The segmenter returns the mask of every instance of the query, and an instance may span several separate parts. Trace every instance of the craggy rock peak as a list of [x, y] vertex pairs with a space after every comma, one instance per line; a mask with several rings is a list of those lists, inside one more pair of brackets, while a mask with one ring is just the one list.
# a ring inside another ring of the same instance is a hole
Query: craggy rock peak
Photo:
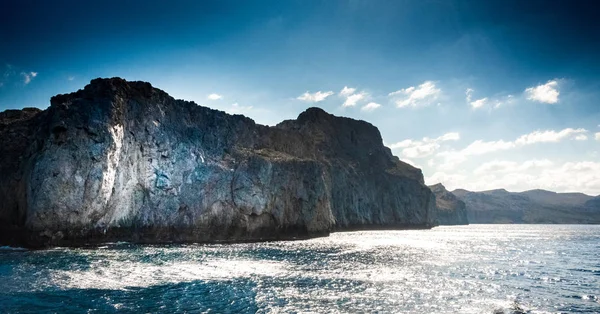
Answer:
[[171, 242], [251, 241], [302, 238], [325, 235], [334, 230], [431, 227], [435, 220], [435, 198], [423, 182], [421, 171], [399, 160], [383, 144], [379, 131], [369, 123], [331, 115], [318, 108], [309, 108], [295, 120], [285, 121], [274, 127], [258, 125], [251, 119], [199, 106], [194, 103], [176, 99], [144, 82], [129, 82], [118, 78], [94, 80], [81, 91], [53, 97], [49, 109], [40, 112], [29, 109], [2, 113], [0, 120], [0, 232], [0, 244], [32, 246], [61, 245], [79, 245], [118, 240], [152, 243]]
[[458, 199], [455, 195], [450, 192], [440, 183], [428, 187], [434, 194], [436, 199], [437, 221], [439, 225], [465, 225], [469, 223], [467, 217], [466, 207], [464, 202]]
[[570, 224], [600, 223], [600, 202], [591, 196], [580, 193], [558, 193], [542, 190], [533, 190], [522, 192], [510, 192], [503, 189], [475, 192], [459, 189], [451, 192], [466, 203], [467, 216], [470, 223], [547, 223]]

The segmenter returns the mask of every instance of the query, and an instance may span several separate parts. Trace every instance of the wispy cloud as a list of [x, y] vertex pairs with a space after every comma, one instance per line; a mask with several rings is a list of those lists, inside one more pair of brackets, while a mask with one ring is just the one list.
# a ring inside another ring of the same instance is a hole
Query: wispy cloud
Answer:
[[502, 140], [492, 141], [488, 141], [478, 140], [474, 141], [466, 147], [460, 150], [440, 151], [436, 156], [444, 160], [440, 167], [444, 169], [452, 169], [461, 163], [465, 162], [469, 156], [473, 156], [486, 154], [494, 152], [507, 150], [538, 143], [548, 143], [559, 142], [566, 139], [580, 140], [584, 140], [588, 139], [585, 135], [588, 131], [582, 128], [577, 129], [567, 128], [560, 131], [549, 130], [543, 131], [538, 130], [521, 136], [513, 141], [506, 141]]
[[342, 106], [345, 107], [351, 107], [356, 105], [357, 103], [358, 102], [364, 99], [368, 94], [364, 92], [359, 92], [361, 93], [358, 93], [347, 96]]
[[585, 135], [588, 131], [582, 128], [575, 129], [571, 128], [567, 128], [560, 131], [549, 130], [543, 131], [538, 130], [521, 136], [514, 142], [518, 145], [525, 145], [537, 143], [552, 142], [558, 142], [564, 139], [569, 138], [573, 138], [577, 140], [584, 140], [588, 137], [582, 138], [581, 135]]
[[430, 138], [426, 137], [421, 140], [413, 140], [409, 139], [405, 140], [389, 145], [390, 149], [402, 149], [402, 153], [404, 157], [411, 158], [423, 158], [431, 155], [437, 151], [441, 147], [441, 143], [447, 141], [455, 141], [460, 139], [460, 134], [455, 132], [450, 132], [436, 138]]
[[67, 79], [69, 81], [73, 81], [75, 77], [73, 76], [68, 76]]
[[23, 81], [25, 85], [29, 84], [32, 80], [34, 78], [39, 74], [36, 72], [21, 72], [21, 74], [23, 77]]
[[533, 159], [522, 162], [506, 161], [493, 161], [484, 164], [474, 170], [475, 176], [468, 176], [463, 173], [457, 174], [451, 174], [441, 171], [436, 172], [431, 176], [425, 178], [426, 184], [433, 184], [442, 181], [448, 189], [463, 188], [476, 191], [504, 188], [515, 191], [520, 191], [535, 188], [539, 188], [562, 192], [576, 191], [595, 195], [600, 188], [600, 163], [595, 161], [566, 162], [560, 163], [546, 159], [538, 160]]
[[489, 97], [484, 97], [474, 100], [473, 101], [473, 96], [476, 90], [469, 88], [465, 90], [466, 102], [470, 105], [472, 109], [479, 109], [488, 106], [492, 106], [493, 109], [496, 109], [504, 105], [513, 103], [514, 99], [513, 95], [509, 95]]
[[319, 102], [324, 100], [328, 97], [334, 94], [332, 91], [322, 92], [323, 91], [318, 91], [315, 93], [310, 94], [308, 91], [303, 94], [296, 99], [309, 102]]
[[417, 87], [413, 86], [396, 91], [388, 94], [388, 96], [395, 98], [395, 102], [397, 107], [401, 108], [406, 107], [412, 107], [414, 108], [428, 105], [437, 99], [441, 92], [441, 90], [437, 87], [433, 81], [426, 81]]
[[224, 96], [214, 93], [207, 95], [207, 99], [212, 100], [219, 100], [223, 98], [223, 97]]
[[595, 140], [596, 140], [600, 141], [600, 132], [596, 132], [598, 133], [595, 133]]
[[472, 96], [474, 91], [472, 88], [467, 88], [465, 92], [466, 100], [469, 104], [472, 100]]
[[381, 105], [377, 103], [373, 102], [371, 102], [361, 108], [362, 111], [369, 111], [367, 112], [373, 111], [380, 107], [381, 107]]
[[530, 87], [525, 90], [525, 94], [528, 100], [530, 100], [543, 103], [554, 104], [558, 102], [560, 93], [558, 89], [558, 85], [559, 85], [557, 80], [551, 80], [545, 84], [539, 85], [535, 87]]

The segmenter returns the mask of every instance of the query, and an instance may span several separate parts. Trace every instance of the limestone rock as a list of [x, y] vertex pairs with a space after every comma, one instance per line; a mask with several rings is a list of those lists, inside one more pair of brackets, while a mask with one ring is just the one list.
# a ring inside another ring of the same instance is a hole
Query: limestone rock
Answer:
[[231, 115], [186, 101], [178, 100], [144, 82], [129, 82], [118, 78], [94, 80], [81, 91], [51, 98], [51, 107], [44, 111], [30, 110], [1, 113], [0, 118], [0, 214], [0, 243], [32, 246], [55, 245], [78, 245], [117, 240], [143, 242], [179, 242], [250, 241], [302, 238], [327, 234], [331, 231], [364, 228], [430, 227], [434, 221], [434, 196], [424, 184], [420, 170], [402, 162], [383, 145], [379, 131], [369, 123], [331, 115], [318, 108], [309, 108], [295, 120], [285, 121], [274, 127], [262, 126], [241, 115]]

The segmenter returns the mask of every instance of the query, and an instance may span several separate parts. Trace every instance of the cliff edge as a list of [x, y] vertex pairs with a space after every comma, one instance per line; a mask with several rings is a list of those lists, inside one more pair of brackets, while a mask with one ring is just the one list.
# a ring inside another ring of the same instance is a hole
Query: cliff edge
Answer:
[[398, 160], [383, 143], [378, 129], [367, 122], [334, 116], [318, 108], [309, 108], [295, 120], [285, 121], [274, 127], [262, 126], [241, 115], [231, 115], [186, 101], [176, 100], [145, 82], [129, 82], [119, 78], [93, 80], [82, 90], [70, 94], [54, 96], [47, 110], [28, 109], [0, 112], [0, 230], [0, 244], [29, 246], [82, 245], [117, 240], [149, 243], [178, 242], [251, 241], [302, 238], [325, 235], [334, 230], [429, 227], [435, 222], [435, 198], [424, 184], [422, 171]]
[[467, 218], [467, 212], [465, 203], [459, 199], [445, 188], [441, 183], [429, 186], [429, 187], [434, 194], [436, 199], [437, 221], [439, 225], [467, 225], [469, 222]]

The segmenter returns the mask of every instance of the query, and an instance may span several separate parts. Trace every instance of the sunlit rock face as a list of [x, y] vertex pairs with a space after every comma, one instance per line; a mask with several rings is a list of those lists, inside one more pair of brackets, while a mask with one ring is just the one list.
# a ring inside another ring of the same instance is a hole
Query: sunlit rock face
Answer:
[[0, 239], [3, 243], [33, 246], [42, 245], [75, 245], [118, 240], [154, 243], [176, 241], [180, 242], [245, 241], [298, 238], [325, 235], [331, 231], [364, 228], [429, 227], [434, 221], [434, 196], [424, 184], [421, 171], [400, 161], [383, 145], [379, 131], [369, 123], [331, 115], [318, 108], [309, 108], [295, 120], [285, 121], [274, 127], [258, 125], [244, 116], [227, 114], [172, 97], [144, 82], [128, 82], [118, 78], [94, 80], [79, 92], [52, 97], [48, 110], [11, 111], [0, 116], [0, 214]]
[[468, 224], [467, 213], [465, 203], [459, 199], [445, 188], [441, 183], [429, 186], [436, 199], [436, 215], [438, 224], [443, 225], [464, 225]]

